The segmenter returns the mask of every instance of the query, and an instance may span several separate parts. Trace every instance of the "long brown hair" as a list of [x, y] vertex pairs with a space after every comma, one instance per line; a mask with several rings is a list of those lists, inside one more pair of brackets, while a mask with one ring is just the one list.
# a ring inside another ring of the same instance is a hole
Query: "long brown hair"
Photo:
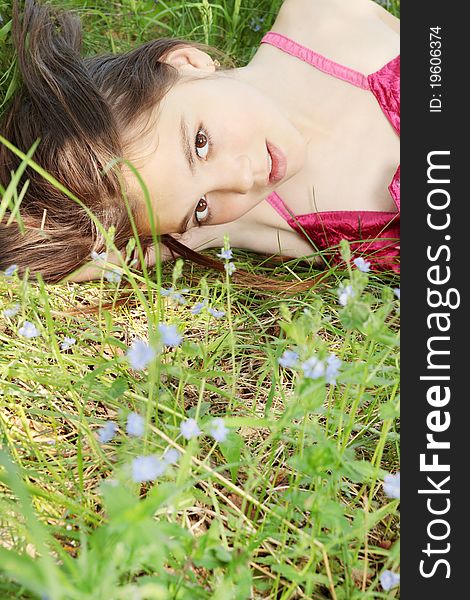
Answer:
[[[0, 124], [0, 134], [24, 154], [39, 140], [32, 159], [81, 202], [74, 201], [30, 166], [26, 167], [18, 184], [18, 191], [26, 187], [20, 210], [22, 226], [7, 212], [0, 224], [0, 270], [16, 263], [21, 274], [27, 267], [32, 274], [39, 272], [46, 282], [57, 282], [89, 261], [92, 251], [101, 252], [106, 246], [104, 235], [89, 216], [90, 210], [106, 230], [114, 226], [114, 244], [121, 252], [134, 234], [121, 189], [122, 181], [115, 158], [125, 156], [126, 148], [122, 133], [141, 123], [178, 79], [177, 69], [162, 61], [172, 49], [182, 45], [203, 46], [182, 40], [165, 38], [150, 41], [126, 53], [102, 55], [85, 58], [81, 57], [82, 29], [79, 16], [40, 4], [34, 0], [25, 0], [21, 11], [16, 0], [13, 5], [12, 35], [21, 83]], [[189, 249], [169, 236], [162, 236], [161, 241], [175, 253], [203, 265], [222, 270], [223, 264]], [[0, 183], [5, 189], [21, 163], [21, 158], [0, 142]], [[251, 275], [250, 282], [266, 289], [280, 289], [287, 286]], [[153, 242], [151, 236], [140, 236], [143, 251]], [[129, 195], [129, 210], [135, 215], [138, 200]], [[235, 279], [242, 280], [244, 274], [238, 273]]]

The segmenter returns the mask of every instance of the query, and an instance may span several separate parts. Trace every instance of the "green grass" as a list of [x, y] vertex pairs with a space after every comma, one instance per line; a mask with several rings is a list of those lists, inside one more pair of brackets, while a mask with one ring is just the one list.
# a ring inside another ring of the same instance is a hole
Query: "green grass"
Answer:
[[[0, 274], [0, 309], [19, 307], [17, 315], [0, 318], [0, 599], [206, 599], [369, 599], [398, 597], [398, 587], [385, 593], [378, 580], [384, 569], [399, 571], [399, 503], [383, 494], [384, 475], [399, 470], [399, 302], [392, 290], [400, 285], [394, 276], [363, 274], [352, 265], [344, 272], [332, 269], [309, 291], [289, 295], [245, 289], [225, 277], [180, 262], [143, 275], [127, 270], [123, 278], [134, 287], [136, 302], [111, 310], [85, 311], [88, 304], [104, 306], [118, 299], [122, 285], [99, 282], [50, 286]], [[268, 28], [280, 2], [116, 2], [70, 0], [59, 4], [79, 8], [85, 21], [87, 51], [120, 50], [159, 34], [189, 37], [217, 46], [238, 63], [248, 60], [262, 33], [250, 30], [251, 19], [263, 17]], [[234, 250], [235, 266], [278, 279], [311, 278], [317, 272], [302, 260], [273, 264], [252, 253]], [[336, 385], [306, 377], [301, 366], [281, 369], [277, 361], [286, 349], [295, 349], [303, 360], [335, 354], [342, 362]], [[161, 454], [170, 448], [179, 450], [179, 460], [151, 483], [134, 484], [130, 467], [135, 456]], [[134, 338], [147, 338], [159, 353], [147, 369], [135, 371], [125, 356]], [[175, 349], [162, 348], [158, 323], [176, 324], [184, 339]], [[144, 416], [145, 430], [141, 438], [126, 434], [126, 418], [131, 411]], [[213, 417], [222, 417], [230, 434], [219, 444], [209, 433]], [[181, 437], [180, 424], [194, 417], [203, 433], [190, 441]], [[195, 316], [190, 309], [204, 298], [209, 306], [226, 312], [219, 320], [204, 310]], [[110, 443], [99, 442], [99, 429], [112, 420], [119, 428]], [[34, 323], [41, 335], [30, 340], [17, 333], [25, 320]], [[338, 303], [338, 287], [350, 283], [355, 294], [344, 307]], [[162, 293], [159, 283], [182, 293], [185, 303]], [[66, 335], [77, 342], [66, 352], [60, 346]], [[10, 65], [6, 43], [0, 61]], [[84, 309], [73, 316], [65, 312], [78, 306]]]

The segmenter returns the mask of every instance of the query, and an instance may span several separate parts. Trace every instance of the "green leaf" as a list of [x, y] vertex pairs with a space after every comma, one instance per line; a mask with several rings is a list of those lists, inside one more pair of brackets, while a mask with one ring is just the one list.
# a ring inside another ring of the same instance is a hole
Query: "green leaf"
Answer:
[[364, 302], [351, 300], [348, 304], [340, 313], [341, 321], [346, 329], [360, 329], [369, 317], [370, 313], [370, 306]]
[[394, 400], [381, 405], [380, 410], [380, 418], [383, 420], [394, 420], [400, 416], [399, 404]]
[[220, 449], [225, 459], [230, 465], [230, 471], [233, 483], [235, 483], [237, 479], [242, 450], [244, 447], [244, 441], [242, 437], [234, 432], [229, 432], [225, 441], [219, 444]]
[[232, 558], [232, 554], [230, 550], [222, 545], [219, 532], [219, 527], [223, 527], [214, 519], [208, 531], [197, 539], [196, 551], [193, 559], [196, 566], [201, 566], [210, 569], [216, 568], [229, 563]]
[[342, 472], [347, 478], [356, 483], [364, 483], [374, 481], [385, 473], [380, 469], [379, 469], [371, 463], [367, 461], [351, 460], [343, 462], [342, 468]]
[[345, 262], [349, 262], [351, 258], [351, 251], [350, 246], [348, 241], [344, 239], [342, 239], [339, 244], [340, 248], [340, 253]]
[[333, 441], [324, 438], [321, 442], [309, 447], [305, 447], [302, 455], [293, 456], [289, 461], [292, 466], [310, 478], [324, 475], [328, 471], [335, 471], [341, 464], [341, 457], [337, 448]]
[[296, 395], [304, 409], [310, 411], [317, 409], [323, 405], [326, 399], [326, 387], [324, 377], [317, 380], [313, 380], [308, 378], [303, 378], [297, 386], [296, 389]]
[[38, 560], [35, 560], [26, 554], [20, 554], [13, 550], [6, 550], [0, 546], [0, 571], [6, 574], [17, 582], [22, 584], [30, 591], [41, 596], [47, 592], [47, 586], [44, 577], [43, 572]]
[[139, 499], [132, 487], [126, 486], [116, 480], [106, 480], [101, 483], [100, 489], [105, 505], [107, 514], [109, 519], [115, 519], [119, 517], [124, 513], [134, 508], [138, 504]]
[[10, 20], [1, 28], [0, 29], [0, 42], [6, 39], [6, 38], [8, 34], [11, 30], [12, 21]]

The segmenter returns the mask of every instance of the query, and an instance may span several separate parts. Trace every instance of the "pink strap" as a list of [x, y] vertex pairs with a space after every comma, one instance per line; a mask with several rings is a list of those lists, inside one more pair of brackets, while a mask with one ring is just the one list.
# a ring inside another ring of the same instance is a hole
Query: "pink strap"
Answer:
[[294, 216], [289, 210], [282, 199], [277, 193], [273, 191], [266, 199], [269, 204], [287, 221]]
[[268, 43], [310, 64], [323, 72], [350, 83], [355, 86], [366, 90], [370, 89], [368, 80], [366, 76], [359, 72], [339, 64], [315, 52], [283, 35], [270, 31], [262, 38], [261, 43]]

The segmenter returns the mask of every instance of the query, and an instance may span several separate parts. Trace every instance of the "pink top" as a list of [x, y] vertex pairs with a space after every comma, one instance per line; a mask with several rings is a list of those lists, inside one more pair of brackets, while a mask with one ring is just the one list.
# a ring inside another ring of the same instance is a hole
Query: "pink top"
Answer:
[[[363, 211], [332, 211], [299, 215], [294, 215], [275, 191], [266, 199], [287, 222], [290, 226], [309, 241], [316, 249], [324, 251], [337, 247], [341, 239], [347, 239], [355, 256], [366, 254], [373, 267], [380, 269], [392, 269], [399, 273], [400, 170], [399, 165], [388, 188], [399, 212]], [[260, 42], [272, 45], [310, 64], [321, 71], [374, 94], [382, 110], [399, 136], [400, 133], [400, 55], [374, 73], [366, 76], [354, 70], [339, 64], [278, 33], [268, 32]], [[332, 252], [332, 263], [340, 261], [339, 252]]]

